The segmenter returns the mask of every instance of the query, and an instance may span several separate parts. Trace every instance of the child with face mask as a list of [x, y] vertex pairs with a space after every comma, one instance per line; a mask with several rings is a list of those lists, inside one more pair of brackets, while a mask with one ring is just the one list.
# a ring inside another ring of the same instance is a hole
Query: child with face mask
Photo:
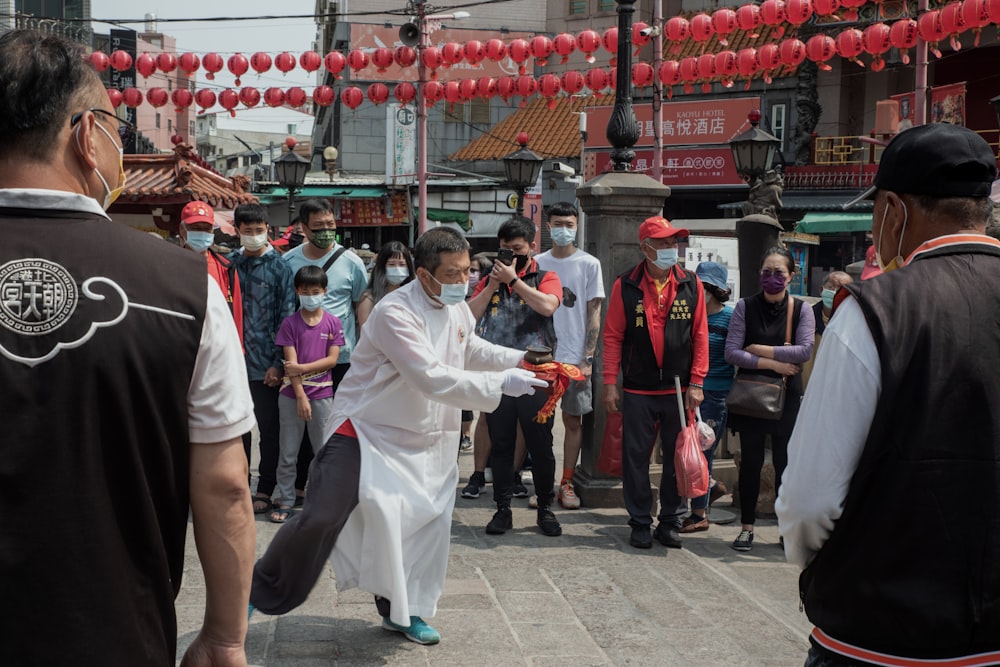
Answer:
[[332, 412], [333, 390], [330, 370], [336, 365], [340, 349], [345, 344], [340, 320], [323, 309], [322, 304], [328, 281], [326, 273], [319, 267], [309, 265], [301, 268], [294, 276], [295, 289], [301, 304], [301, 309], [283, 320], [274, 343], [283, 348], [285, 360], [283, 377], [279, 398], [279, 456], [276, 474], [278, 490], [277, 506], [270, 516], [271, 522], [284, 523], [290, 514], [295, 500], [295, 483], [298, 454], [304, 431], [308, 430], [313, 447], [317, 449], [325, 443], [325, 426]]
[[384, 296], [411, 281], [414, 277], [413, 260], [407, 247], [399, 241], [392, 241], [382, 246], [376, 258], [369, 283], [369, 287], [362, 294], [357, 307], [357, 316], [359, 328], [365, 323], [372, 309]]

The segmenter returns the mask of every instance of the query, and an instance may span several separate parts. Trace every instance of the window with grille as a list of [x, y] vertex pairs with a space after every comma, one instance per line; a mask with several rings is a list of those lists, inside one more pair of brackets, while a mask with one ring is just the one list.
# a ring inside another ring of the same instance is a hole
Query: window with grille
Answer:
[[598, 11], [605, 12], [611, 12], [616, 10], [616, 4], [615, 0], [599, 0], [598, 5]]
[[480, 99], [475, 99], [470, 102], [469, 118], [469, 122], [473, 124], [486, 125], [491, 124], [490, 104], [488, 100]]
[[587, 0], [569, 0], [569, 14], [574, 15], [579, 15], [586, 14], [587, 8]]
[[784, 151], [785, 145], [786, 113], [786, 104], [775, 104], [771, 106], [770, 122], [771, 128], [771, 133], [780, 140], [779, 152]]

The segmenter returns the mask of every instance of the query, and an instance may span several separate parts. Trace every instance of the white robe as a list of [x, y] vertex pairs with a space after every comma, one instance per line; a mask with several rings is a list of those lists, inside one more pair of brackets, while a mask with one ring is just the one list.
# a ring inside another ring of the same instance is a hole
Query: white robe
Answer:
[[465, 303], [445, 308], [426, 294], [417, 280], [384, 297], [373, 309], [351, 359], [351, 368], [336, 392], [331, 428], [335, 430], [349, 417], [359, 438], [361, 458], [358, 504], [340, 534], [331, 557], [339, 589], [360, 588], [391, 600], [391, 621], [409, 626], [411, 615], [434, 618], [446, 575], [452, 514], [458, 479], [457, 457], [462, 409], [491, 412], [500, 404], [503, 370], [514, 367], [523, 357], [523, 351], [492, 345], [474, 335], [475, 320]]

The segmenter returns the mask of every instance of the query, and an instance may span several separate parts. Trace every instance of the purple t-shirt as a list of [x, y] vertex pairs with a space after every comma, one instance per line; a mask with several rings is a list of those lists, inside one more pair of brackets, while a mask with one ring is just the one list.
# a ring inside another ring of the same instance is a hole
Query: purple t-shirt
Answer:
[[[326, 357], [331, 346], [343, 346], [345, 342], [340, 319], [324, 310], [322, 319], [317, 325], [311, 326], [306, 323], [299, 310], [283, 320], [274, 343], [280, 347], [292, 346], [295, 350], [298, 364], [311, 363]], [[331, 370], [328, 370], [314, 376], [303, 377], [303, 386], [306, 396], [311, 400], [333, 397]], [[281, 388], [281, 394], [295, 399], [294, 389], [289, 385]]]

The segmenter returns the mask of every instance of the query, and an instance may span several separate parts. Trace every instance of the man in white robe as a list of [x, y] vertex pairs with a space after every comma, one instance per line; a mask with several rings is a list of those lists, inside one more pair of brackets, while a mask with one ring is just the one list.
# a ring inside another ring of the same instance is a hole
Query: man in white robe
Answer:
[[422, 619], [434, 616], [445, 578], [458, 473], [456, 455], [461, 409], [490, 412], [498, 406], [502, 395], [525, 395], [546, 384], [518, 365], [525, 352], [487, 343], [474, 335], [475, 321], [464, 301], [470, 265], [467, 241], [456, 231], [440, 227], [423, 234], [416, 243], [414, 258], [417, 279], [383, 298], [372, 311], [334, 401], [334, 415], [327, 429], [334, 433], [312, 463], [308, 493], [302, 512], [283, 526], [254, 570], [251, 606], [269, 614], [282, 614], [301, 604], [312, 589], [330, 553], [340, 590], [357, 587], [376, 594], [384, 627], [423, 645], [437, 643], [441, 636]]

